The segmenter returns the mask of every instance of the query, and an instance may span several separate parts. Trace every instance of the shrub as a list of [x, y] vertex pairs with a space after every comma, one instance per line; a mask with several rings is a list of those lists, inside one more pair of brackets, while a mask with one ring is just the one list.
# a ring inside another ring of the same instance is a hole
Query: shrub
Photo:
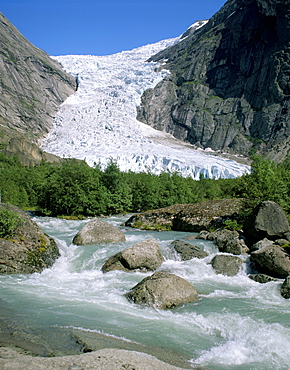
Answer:
[[1, 209], [0, 212], [0, 238], [9, 237], [13, 236], [15, 234], [16, 230], [20, 223], [20, 218], [17, 214], [13, 212], [8, 209]]

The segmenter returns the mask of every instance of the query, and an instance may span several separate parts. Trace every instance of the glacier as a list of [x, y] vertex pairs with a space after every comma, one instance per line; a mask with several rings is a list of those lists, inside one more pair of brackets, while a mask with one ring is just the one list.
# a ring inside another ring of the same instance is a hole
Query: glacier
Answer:
[[52, 57], [62, 64], [63, 68], [77, 79], [78, 85], [77, 91], [62, 104], [54, 119], [53, 126], [46, 138], [41, 142], [41, 148], [47, 152], [66, 158], [75, 158], [85, 160], [90, 165], [98, 164], [104, 169], [110, 160], [116, 161], [121, 171], [145, 172], [149, 171], [154, 174], [159, 174], [164, 171], [176, 172], [185, 177], [189, 176], [195, 179], [199, 179], [201, 175], [207, 178], [235, 178], [249, 171], [249, 167], [236, 161], [219, 156], [209, 150], [200, 150], [187, 143], [179, 141], [169, 134], [155, 130], [147, 125], [140, 122], [136, 119], [136, 108], [140, 103], [142, 94], [147, 88], [152, 88], [170, 72], [162, 68], [160, 64], [146, 61], [154, 54], [179, 41], [178, 37], [139, 47], [135, 49], [104, 56], [86, 55], [65, 55]]

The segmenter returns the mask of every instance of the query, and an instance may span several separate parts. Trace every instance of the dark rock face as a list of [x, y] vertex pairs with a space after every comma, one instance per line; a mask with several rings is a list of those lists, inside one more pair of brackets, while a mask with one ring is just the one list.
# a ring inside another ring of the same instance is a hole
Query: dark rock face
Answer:
[[284, 159], [290, 148], [290, 119], [289, 82], [290, 60], [289, 44], [290, 38], [290, 0], [228, 0], [222, 8], [211, 18], [207, 24], [179, 42], [154, 56], [150, 60], [157, 61], [167, 60], [165, 67], [172, 73], [154, 88], [145, 92], [138, 110], [138, 119], [157, 129], [169, 132], [179, 139], [187, 141], [199, 147], [209, 148], [247, 155], [250, 149], [255, 148], [261, 153], [268, 153], [274, 159]]
[[160, 309], [169, 309], [184, 303], [194, 302], [198, 300], [198, 293], [192, 285], [184, 279], [173, 274], [162, 272], [156, 272], [151, 276], [147, 277], [135, 286], [130, 292], [125, 295], [127, 298], [135, 303], [148, 305]]
[[250, 217], [246, 220], [244, 230], [246, 238], [251, 242], [256, 242], [265, 238], [272, 240], [278, 239], [282, 238], [289, 239], [290, 231], [289, 224], [286, 216], [283, 210], [277, 203], [270, 201], [264, 201], [259, 204], [254, 210]]
[[242, 201], [239, 199], [225, 199], [221, 200], [212, 200], [194, 204], [176, 205], [160, 209], [144, 212], [133, 216], [125, 222], [126, 226], [136, 227], [140, 227], [140, 225], [154, 227], [154, 225], [163, 225], [177, 231], [187, 231], [198, 232], [212, 228], [221, 227], [226, 219], [236, 217], [241, 209], [242, 205]]
[[73, 240], [73, 243], [77, 245], [85, 245], [103, 243], [112, 243], [114, 242], [125, 241], [125, 235], [120, 229], [113, 225], [98, 218], [94, 218], [88, 222], [76, 235]]
[[236, 256], [228, 255], [217, 255], [212, 259], [211, 264], [213, 268], [217, 274], [221, 274], [229, 276], [233, 276], [237, 274], [243, 261], [242, 259]]
[[51, 267], [56, 259], [60, 256], [58, 248], [54, 240], [50, 237], [43, 233], [36, 223], [32, 221], [28, 215], [17, 207], [10, 205], [8, 206], [0, 203], [0, 208], [3, 209], [8, 208], [19, 216], [21, 220], [17, 231], [13, 237], [0, 239], [0, 274], [29, 273], [40, 272], [46, 268]]
[[103, 266], [102, 269], [103, 272], [107, 272], [115, 270], [130, 271], [138, 270], [143, 271], [153, 271], [160, 267], [163, 261], [163, 257], [161, 252], [159, 248], [158, 242], [154, 239], [147, 239], [149, 240], [142, 241], [116, 254], [108, 259]]
[[[74, 78], [63, 71], [60, 64], [49, 57], [44, 51], [37, 48], [24, 38], [14, 26], [0, 13], [0, 34], [1, 38], [0, 53], [0, 64], [1, 76], [0, 89], [1, 93], [0, 106], [1, 139], [0, 144], [5, 148], [9, 143], [11, 138], [27, 145], [32, 142], [37, 142], [37, 140], [47, 134], [52, 125], [53, 118], [60, 104], [70, 95], [76, 90], [76, 82]], [[11, 146], [7, 150], [6, 154], [10, 154]]]
[[285, 280], [282, 285], [280, 290], [281, 294], [285, 299], [289, 299], [290, 297], [290, 274]]
[[273, 281], [277, 281], [278, 280], [268, 275], [264, 274], [251, 274], [253, 275], [249, 275], [249, 278], [259, 283], [265, 283]]
[[208, 253], [204, 251], [200, 248], [182, 240], [176, 240], [171, 243], [171, 244], [174, 248], [174, 249], [180, 256], [182, 261], [189, 260], [193, 258], [197, 258], [201, 259], [206, 257], [207, 255], [208, 257]]
[[281, 247], [274, 245], [265, 247], [256, 251], [251, 254], [251, 259], [255, 264], [258, 271], [265, 274], [275, 277], [280, 278], [286, 278], [290, 273], [290, 257]]

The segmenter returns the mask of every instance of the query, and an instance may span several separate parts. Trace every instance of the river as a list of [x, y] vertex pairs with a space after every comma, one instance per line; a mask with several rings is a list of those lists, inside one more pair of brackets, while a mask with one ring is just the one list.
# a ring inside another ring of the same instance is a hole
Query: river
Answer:
[[[162, 349], [179, 353], [189, 359], [190, 364], [206, 366], [213, 370], [226, 369], [256, 370], [289, 369], [290, 347], [290, 300], [282, 299], [279, 290], [282, 280], [263, 284], [257, 283], [248, 278], [249, 268], [245, 257], [243, 267], [237, 276], [231, 277], [216, 274], [209, 263], [212, 258], [218, 251], [212, 242], [197, 239], [191, 242], [208, 252], [209, 256], [204, 259], [194, 259], [187, 261], [179, 261], [170, 246], [171, 241], [193, 234], [178, 232], [165, 232], [143, 231], [120, 226], [130, 216], [111, 217], [106, 220], [120, 227], [125, 232], [126, 242], [111, 244], [83, 246], [72, 245], [72, 239], [77, 232], [87, 221], [75, 221], [44, 217], [33, 218], [43, 230], [57, 241], [61, 251], [61, 256], [50, 269], [30, 275], [1, 275], [0, 297], [6, 309], [15, 320], [22, 320], [27, 327], [45, 331], [52, 328], [76, 328], [92, 332], [97, 332]], [[157, 239], [165, 259], [160, 269], [181, 276], [190, 282], [199, 292], [199, 302], [183, 305], [171, 310], [163, 311], [136, 305], [127, 301], [124, 294], [145, 277], [151, 274], [138, 272], [129, 273], [118, 271], [103, 274], [100, 269], [106, 259], [117, 252], [142, 240], [153, 237]]]

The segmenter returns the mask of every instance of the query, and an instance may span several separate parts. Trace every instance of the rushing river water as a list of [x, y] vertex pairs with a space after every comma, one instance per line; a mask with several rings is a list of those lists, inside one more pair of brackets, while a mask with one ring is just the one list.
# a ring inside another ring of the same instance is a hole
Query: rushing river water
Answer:
[[[247, 263], [236, 277], [230, 277], [215, 274], [209, 262], [218, 249], [210, 242], [196, 239], [192, 242], [210, 253], [205, 259], [194, 259], [182, 262], [177, 259], [170, 246], [173, 240], [182, 238], [190, 234], [179, 232], [154, 232], [123, 228], [126, 236], [126, 242], [106, 245], [76, 246], [72, 244], [73, 235], [88, 221], [70, 221], [52, 218], [38, 218], [34, 219], [44, 231], [56, 239], [61, 250], [61, 256], [50, 269], [45, 270], [41, 274], [1, 276], [1, 299], [14, 315], [24, 317], [26, 325], [32, 328], [72, 327], [104, 333], [143, 344], [174, 351], [190, 359], [191, 363], [210, 367], [212, 369], [290, 369], [290, 300], [283, 299], [279, 292], [281, 281], [259, 284], [247, 278]], [[152, 308], [138, 306], [127, 301], [124, 294], [145, 277], [152, 274], [139, 272], [129, 273], [116, 271], [105, 274], [101, 273], [101, 267], [107, 258], [119, 251], [140, 241], [152, 237], [157, 239], [165, 259], [160, 269], [169, 272], [174, 273], [186, 279], [197, 289], [200, 298], [198, 302], [184, 305], [168, 311], [159, 311]], [[112, 217], [106, 220], [120, 226], [129, 217]]]

